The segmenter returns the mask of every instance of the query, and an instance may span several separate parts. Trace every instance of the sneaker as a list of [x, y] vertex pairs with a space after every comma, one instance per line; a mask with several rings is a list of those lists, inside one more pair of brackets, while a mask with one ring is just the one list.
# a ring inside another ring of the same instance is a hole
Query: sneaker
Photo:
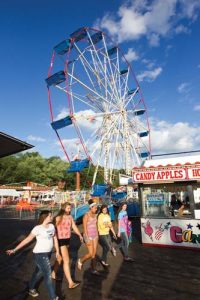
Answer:
[[30, 289], [28, 293], [29, 293], [30, 296], [34, 297], [38, 297], [39, 295], [39, 293], [34, 289]]
[[109, 267], [109, 263], [108, 265], [105, 261], [101, 261], [101, 264], [105, 267]]
[[132, 258], [130, 257], [126, 257], [125, 256], [124, 261], [129, 262], [134, 262], [136, 261]]
[[58, 296], [54, 299], [56, 300], [60, 300], [60, 298]]
[[115, 256], [116, 258], [117, 252], [116, 254], [116, 249], [114, 248], [112, 248], [111, 251], [114, 257]]
[[98, 276], [100, 275], [99, 271], [95, 270], [92, 270], [91, 273]]

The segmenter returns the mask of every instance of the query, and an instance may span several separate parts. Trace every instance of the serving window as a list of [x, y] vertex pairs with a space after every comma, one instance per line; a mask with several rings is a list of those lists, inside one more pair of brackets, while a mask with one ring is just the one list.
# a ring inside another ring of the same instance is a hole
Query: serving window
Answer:
[[174, 218], [194, 218], [195, 214], [200, 214], [200, 184], [194, 183], [189, 184], [184, 182], [183, 183], [179, 182], [180, 183], [154, 184], [148, 184], [150, 185], [142, 184], [141, 183], [140, 188], [142, 203], [142, 213], [144, 217], [160, 217], [167, 218], [165, 217]]

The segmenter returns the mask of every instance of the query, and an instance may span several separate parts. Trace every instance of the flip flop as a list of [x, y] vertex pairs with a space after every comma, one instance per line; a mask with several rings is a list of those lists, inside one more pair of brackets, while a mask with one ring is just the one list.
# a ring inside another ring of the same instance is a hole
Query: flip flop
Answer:
[[69, 289], [73, 289], [79, 286], [81, 284], [77, 282], [78, 283], [73, 283], [73, 285], [69, 287]]

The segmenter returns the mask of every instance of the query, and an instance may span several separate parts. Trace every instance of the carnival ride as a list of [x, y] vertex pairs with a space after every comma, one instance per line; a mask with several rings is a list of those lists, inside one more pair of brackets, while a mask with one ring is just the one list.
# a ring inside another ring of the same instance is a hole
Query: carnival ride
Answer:
[[[112, 185], [116, 170], [123, 170], [124, 174], [131, 175], [132, 166], [141, 166], [144, 160], [150, 157], [151, 152], [150, 141], [150, 129], [145, 105], [141, 90], [132, 68], [121, 50], [104, 32], [88, 27], [82, 27], [74, 32], [67, 38], [54, 47], [47, 78], [48, 99], [51, 119], [51, 125], [56, 134], [70, 166], [67, 172], [74, 172], [79, 176], [81, 171], [92, 163], [95, 167], [92, 185], [92, 196], [100, 196], [105, 193], [109, 185]], [[95, 184], [98, 172], [103, 169], [103, 181], [101, 185]], [[73, 159], [78, 144], [78, 157]]]

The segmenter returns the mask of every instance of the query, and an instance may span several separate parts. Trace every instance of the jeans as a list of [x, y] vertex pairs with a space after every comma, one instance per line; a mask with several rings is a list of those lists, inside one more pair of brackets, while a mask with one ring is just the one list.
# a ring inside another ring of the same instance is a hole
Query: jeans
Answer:
[[107, 255], [110, 250], [111, 250], [112, 246], [112, 244], [111, 239], [109, 234], [107, 235], [99, 235], [99, 242], [103, 250], [101, 260], [105, 262], [107, 261]]
[[44, 281], [49, 294], [50, 300], [54, 300], [56, 297], [52, 281], [51, 274], [51, 266], [50, 261], [51, 253], [34, 253], [34, 259], [36, 266], [31, 279], [29, 283], [29, 289], [34, 289], [37, 282], [43, 277], [44, 277]]
[[118, 244], [118, 248], [121, 248], [123, 253], [124, 257], [128, 257], [128, 249], [129, 243], [128, 236], [126, 232], [121, 232], [120, 235], [121, 241], [119, 245]]

